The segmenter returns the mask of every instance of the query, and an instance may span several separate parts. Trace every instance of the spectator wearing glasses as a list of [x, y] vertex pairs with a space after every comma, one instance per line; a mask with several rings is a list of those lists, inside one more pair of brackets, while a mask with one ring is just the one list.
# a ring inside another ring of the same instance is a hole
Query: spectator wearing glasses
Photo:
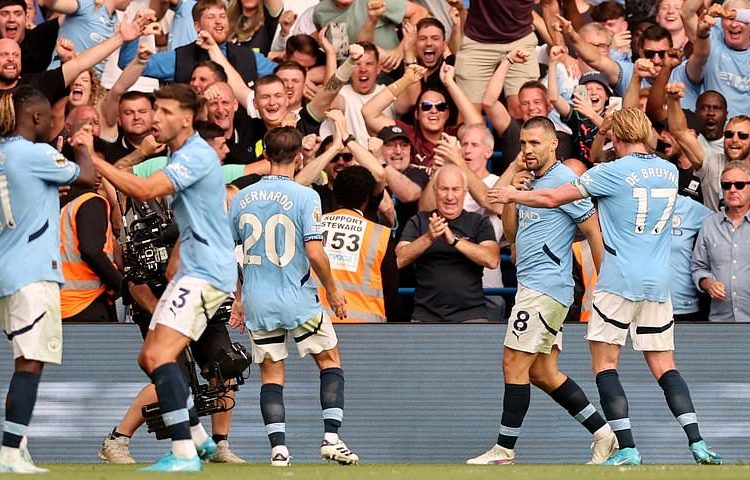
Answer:
[[730, 161], [724, 169], [721, 176], [721, 186], [724, 196], [725, 210], [713, 214], [705, 220], [697, 238], [692, 261], [692, 274], [695, 285], [711, 297], [710, 321], [719, 322], [750, 322], [750, 240], [750, 165], [745, 161]]
[[717, 212], [721, 207], [722, 192], [719, 185], [721, 173], [724, 169], [727, 162], [736, 161], [750, 163], [750, 117], [741, 115], [731, 118], [724, 129], [723, 155], [716, 155], [692, 134], [688, 128], [684, 112], [676, 103], [683, 90], [682, 84], [670, 84], [666, 87], [668, 110], [668, 118], [670, 132], [694, 167], [696, 176], [701, 180], [701, 187], [705, 205]]
[[[401, 78], [380, 91], [364, 105], [362, 112], [368, 129], [373, 136], [388, 126], [396, 125], [406, 132], [412, 144], [411, 155], [411, 165], [431, 171], [433, 166], [434, 149], [445, 133], [455, 136], [459, 127], [446, 125], [450, 115], [450, 107], [445, 93], [435, 90], [424, 90], [417, 99], [417, 108], [413, 125], [408, 125], [402, 121], [387, 117], [384, 113], [393, 102], [412, 85], [420, 81], [426, 72], [425, 67], [410, 65]], [[440, 70], [440, 79], [466, 124], [483, 123], [483, 118], [454, 80], [455, 68], [445, 63]]]
[[[570, 21], [560, 18], [560, 26], [566, 38], [578, 54], [588, 65], [601, 72], [606, 76], [616, 95], [624, 97], [635, 69], [634, 63], [628, 58], [614, 60], [608, 56], [601, 54], [598, 48], [584, 40], [582, 36], [574, 30]], [[639, 58], [645, 58], [653, 63], [653, 77], [657, 77], [666, 62], [667, 54], [673, 47], [670, 33], [665, 29], [657, 25], [652, 25], [645, 29], [639, 40], [637, 51]], [[696, 61], [692, 58], [686, 62], [682, 62], [671, 71], [669, 81], [692, 85], [700, 83], [700, 78], [690, 73], [694, 68]], [[642, 87], [651, 87], [652, 78], [643, 78]], [[694, 103], [690, 105], [690, 98], [682, 105], [686, 108], [694, 109]]]
[[[350, 134], [343, 113], [338, 110], [331, 110], [326, 113], [327, 119], [331, 121], [335, 127], [333, 135], [327, 137], [321, 142], [316, 158], [306, 165], [295, 177], [296, 182], [305, 185], [310, 185], [320, 195], [322, 212], [324, 214], [337, 210], [341, 207], [334, 193], [335, 184], [337, 176], [348, 167], [358, 164], [365, 167], [377, 181], [369, 202], [363, 212], [366, 219], [392, 227], [395, 223], [395, 214], [390, 196], [385, 194], [386, 174], [384, 169], [372, 153], [359, 143], [354, 136]], [[322, 170], [325, 174], [327, 182], [321, 185], [312, 183], [320, 176]]]

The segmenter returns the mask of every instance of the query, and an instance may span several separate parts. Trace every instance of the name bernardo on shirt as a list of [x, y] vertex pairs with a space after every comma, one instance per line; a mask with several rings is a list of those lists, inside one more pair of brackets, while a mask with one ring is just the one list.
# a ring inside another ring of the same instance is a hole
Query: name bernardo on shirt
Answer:
[[293, 208], [294, 204], [292, 200], [285, 194], [277, 191], [261, 190], [248, 192], [240, 200], [240, 207], [244, 208], [254, 201], [273, 201], [278, 203], [283, 210], [287, 211]]

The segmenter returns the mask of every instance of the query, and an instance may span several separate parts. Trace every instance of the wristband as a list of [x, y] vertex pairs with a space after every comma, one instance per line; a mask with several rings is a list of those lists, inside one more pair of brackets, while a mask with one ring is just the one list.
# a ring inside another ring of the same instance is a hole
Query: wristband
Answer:
[[451, 242], [450, 246], [455, 247], [460, 240], [458, 237], [454, 237], [454, 241], [452, 242]]
[[348, 57], [337, 69], [335, 73], [336, 78], [343, 82], [348, 82], [353, 72], [356, 65], [352, 58]]
[[704, 39], [704, 40], [709, 38], [710, 36], [710, 32], [709, 34], [703, 35], [695, 35], [700, 39]]
[[505, 59], [511, 64], [509, 65], [513, 65], [516, 63], [508, 56], [507, 55]]
[[402, 93], [410, 86], [411, 82], [403, 77], [398, 80], [388, 85], [387, 88], [390, 90], [394, 97], [398, 97]]
[[346, 148], [350, 142], [355, 140], [355, 136], [352, 134], [350, 134], [347, 138], [342, 141], [342, 143]]

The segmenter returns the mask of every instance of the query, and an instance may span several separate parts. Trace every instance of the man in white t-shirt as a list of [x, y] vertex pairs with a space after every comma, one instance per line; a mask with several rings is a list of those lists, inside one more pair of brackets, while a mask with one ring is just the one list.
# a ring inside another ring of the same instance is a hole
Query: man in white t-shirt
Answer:
[[[359, 144], [366, 145], [370, 136], [367, 129], [361, 112], [364, 105], [381, 90], [386, 86], [375, 83], [381, 69], [379, 63], [379, 54], [376, 47], [368, 42], [361, 42], [364, 52], [363, 56], [358, 61], [348, 84], [342, 87], [333, 105], [343, 111], [347, 124], [348, 129]], [[333, 133], [333, 123], [327, 119], [321, 126], [320, 134], [323, 139]], [[392, 105], [385, 110], [385, 115], [391, 118], [395, 118], [395, 111]]]

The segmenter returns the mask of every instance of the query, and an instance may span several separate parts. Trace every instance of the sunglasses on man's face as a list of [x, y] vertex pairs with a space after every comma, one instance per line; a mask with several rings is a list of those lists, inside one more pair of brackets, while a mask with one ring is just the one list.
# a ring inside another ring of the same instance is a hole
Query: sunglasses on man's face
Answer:
[[724, 181], [720, 182], [720, 183], [722, 190], [726, 190], [726, 191], [730, 190], [733, 185], [737, 190], [743, 190], [746, 186], [750, 184], [750, 182], [746, 181], [725, 182]]
[[334, 158], [330, 160], [330, 163], [336, 163], [340, 160], [342, 160], [346, 163], [351, 162], [353, 159], [353, 154], [351, 153], [340, 153], [333, 157]]
[[724, 137], [727, 139], [731, 139], [736, 135], [741, 140], [748, 140], [749, 137], [750, 139], [750, 133], [746, 132], [737, 131], [729, 130], [725, 130], [724, 133]]
[[429, 112], [434, 106], [438, 112], [445, 112], [448, 108], [448, 104], [443, 101], [439, 102], [435, 102], [421, 101], [421, 110], [424, 112]]
[[667, 51], [668, 50], [655, 50], [648, 49], [644, 50], [644, 57], [648, 59], [652, 59], [656, 56], [658, 56], [663, 59], [666, 57]]

